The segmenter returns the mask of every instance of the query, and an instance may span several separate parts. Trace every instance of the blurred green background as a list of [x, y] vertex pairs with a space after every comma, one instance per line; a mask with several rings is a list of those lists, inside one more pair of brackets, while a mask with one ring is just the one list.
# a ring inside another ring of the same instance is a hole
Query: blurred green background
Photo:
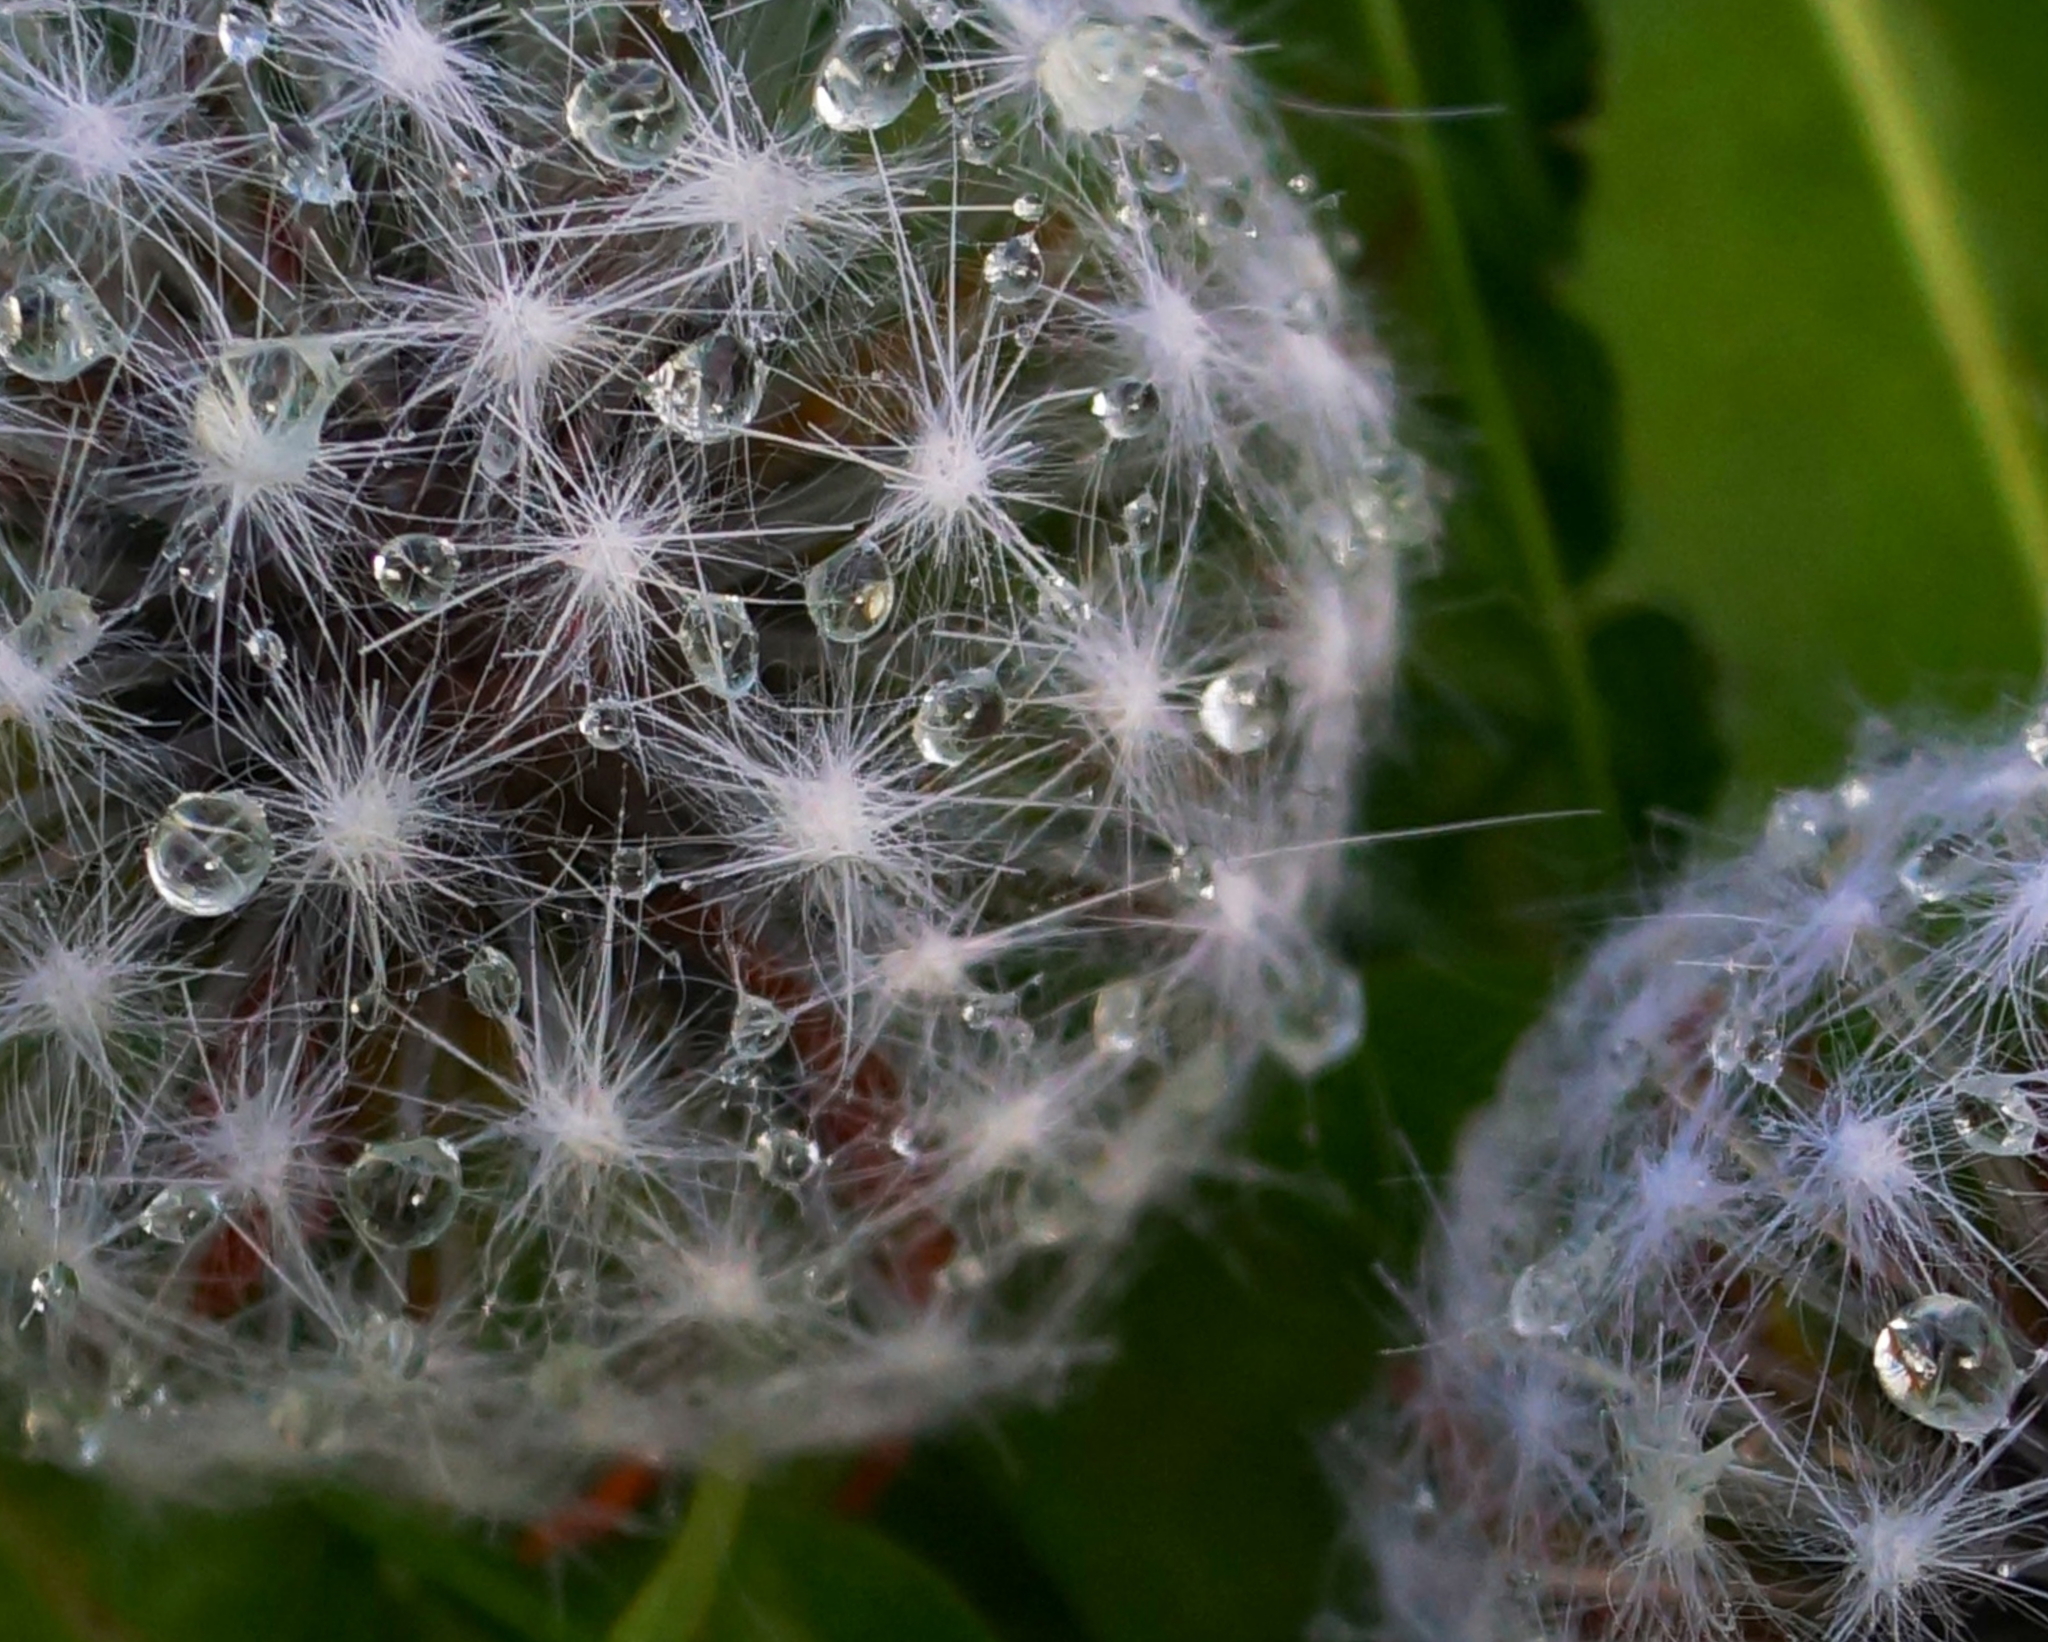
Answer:
[[[1445, 478], [1449, 530], [1439, 563], [1415, 590], [1407, 684], [1364, 810], [1375, 831], [1572, 810], [1579, 816], [1361, 848], [1340, 934], [1366, 974], [1372, 1024], [1364, 1052], [1308, 1089], [1272, 1080], [1255, 1107], [1250, 1169], [1152, 1230], [1109, 1334], [1120, 1348], [1057, 1412], [1017, 1411], [921, 1444], [863, 1512], [834, 1507], [850, 1464], [803, 1466], [692, 1502], [679, 1482], [622, 1535], [537, 1571], [512, 1558], [510, 1541], [336, 1497], [229, 1515], [140, 1510], [46, 1471], [0, 1468], [0, 1635], [12, 1642], [218, 1642], [781, 1639], [791, 1642], [1293, 1642], [1316, 1614], [1357, 1602], [1314, 1445], [1369, 1384], [1401, 1325], [1388, 1285], [1420, 1225], [1425, 1179], [1576, 945], [1643, 896], [1684, 850], [1749, 825], [1775, 788], [1827, 778], [1868, 718], [1935, 724], [2029, 698], [2041, 671], [2041, 544], [2013, 525], [2040, 476], [2048, 306], [2048, 7], [1998, 0], [1241, 0], [1228, 18], [1290, 97], [1292, 133], [1345, 233], [1411, 395], [1408, 430]], [[1982, 321], [1977, 378], [1963, 374], [1928, 301], [1929, 242], [1903, 234], [1870, 124], [1920, 138], [1940, 256], [1961, 257], [1963, 317]], [[1841, 27], [1880, 44], [1890, 84], [1845, 77]], [[1998, 482], [1981, 434], [2001, 415], [2021, 464]], [[722, 1575], [699, 1577], [731, 1536]]]

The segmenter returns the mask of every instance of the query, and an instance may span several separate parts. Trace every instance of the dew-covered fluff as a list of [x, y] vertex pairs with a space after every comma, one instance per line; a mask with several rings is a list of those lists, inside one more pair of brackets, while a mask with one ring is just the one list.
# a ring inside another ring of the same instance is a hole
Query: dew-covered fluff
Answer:
[[1513, 1058], [1498, 1099], [1466, 1131], [1413, 1302], [1419, 1343], [1391, 1358], [1385, 1391], [1333, 1445], [1378, 1587], [1379, 1636], [1440, 1642], [1689, 1642], [1702, 1638], [1852, 1642], [2033, 1635], [2048, 1607], [2048, 1422], [2042, 1417], [2048, 1288], [2048, 719], [1992, 744], [1892, 745], [1831, 790], [1783, 794], [1748, 854], [1688, 878], [1654, 911], [1615, 932]]
[[497, 1514], [541, 1508], [616, 1453], [684, 1464], [719, 1443], [770, 1455], [911, 1430], [986, 1395], [1051, 1389], [1080, 1350], [1135, 1217], [1212, 1161], [1260, 1049], [1309, 1070], [1347, 1052], [1362, 1027], [1359, 989], [1320, 936], [1365, 734], [1394, 662], [1402, 568], [1431, 530], [1419, 469], [1392, 443], [1387, 371], [1323, 243], [1331, 203], [1290, 170], [1242, 53], [1176, 0], [469, 4], [464, 0], [8, 0], [0, 6], [0, 1384], [29, 1451], [164, 1492], [319, 1473]]

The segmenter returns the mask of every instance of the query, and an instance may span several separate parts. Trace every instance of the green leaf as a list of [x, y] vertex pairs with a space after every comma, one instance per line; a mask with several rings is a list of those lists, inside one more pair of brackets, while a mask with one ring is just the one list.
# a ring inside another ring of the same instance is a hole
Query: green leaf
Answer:
[[[1673, 7], [1599, 0], [1611, 66], [1605, 110], [1590, 139], [1594, 170], [1576, 298], [1609, 344], [1625, 403], [1623, 539], [1602, 593], [1669, 608], [1691, 620], [1724, 678], [1724, 713], [1739, 790], [1751, 808], [1774, 786], [1821, 779], [1839, 767], [1852, 721], [1871, 706], [1975, 711], [2032, 683], [2041, 661], [2037, 608], [1966, 404], [1826, 39], [1805, 7], [1764, 0]], [[1896, 54], [1939, 161], [1975, 160], [1949, 180], [1995, 296], [2010, 280], [2016, 248], [2041, 253], [2048, 195], [2039, 167], [2012, 163], [2048, 141], [2038, 90], [2048, 47], [2048, 12], [1972, 2], [1928, 8], [1888, 0], [1875, 9], [1906, 47]], [[2038, 347], [2048, 310], [2037, 290], [2027, 331]]]
[[744, 1457], [734, 1452], [696, 1478], [686, 1518], [662, 1559], [610, 1632], [610, 1642], [690, 1642], [704, 1631], [722, 1587], [747, 1500], [748, 1485]]

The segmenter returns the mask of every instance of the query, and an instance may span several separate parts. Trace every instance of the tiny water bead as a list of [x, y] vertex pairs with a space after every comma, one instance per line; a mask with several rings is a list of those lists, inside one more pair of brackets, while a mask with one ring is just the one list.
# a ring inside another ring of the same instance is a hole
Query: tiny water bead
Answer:
[[445, 603], [455, 588], [460, 566], [460, 556], [448, 538], [424, 532], [410, 532], [391, 537], [373, 554], [372, 571], [377, 588], [389, 603], [412, 614], [428, 614]]
[[1812, 790], [1792, 790], [1781, 793], [1770, 807], [1764, 828], [1763, 853], [1770, 863], [1787, 871], [1811, 871], [1820, 866], [1839, 839], [1842, 819], [1840, 806], [1832, 793]]
[[694, 443], [709, 443], [730, 438], [745, 428], [758, 414], [765, 394], [766, 376], [753, 350], [738, 336], [722, 330], [679, 349], [644, 379], [641, 394], [659, 423]]
[[1216, 881], [1219, 861], [1215, 852], [1206, 845], [1193, 845], [1176, 852], [1167, 873], [1169, 886], [1183, 902], [1194, 904], [1213, 903], [1216, 897]]
[[1144, 1043], [1145, 987], [1141, 982], [1127, 978], [1110, 983], [1097, 993], [1091, 1012], [1091, 1036], [1098, 1051], [1107, 1056], [1118, 1057], [1134, 1053]]
[[614, 851], [610, 872], [611, 886], [618, 895], [627, 899], [639, 899], [651, 892], [660, 882], [661, 874], [653, 853], [645, 844], [635, 845], [622, 845]]
[[344, 154], [330, 138], [302, 122], [285, 121], [272, 128], [270, 135], [271, 166], [281, 189], [302, 204], [324, 207], [345, 203], [356, 197]]
[[596, 750], [608, 752], [620, 750], [631, 741], [634, 730], [634, 712], [631, 704], [623, 700], [606, 699], [589, 703], [583, 710], [578, 721], [578, 730], [585, 741]]
[[1356, 971], [1319, 946], [1294, 965], [1272, 1003], [1272, 1012], [1265, 1036], [1266, 1047], [1300, 1077], [1311, 1077], [1349, 1056], [1364, 1038], [1366, 1008], [1363, 987]]
[[1086, 15], [1053, 37], [1043, 49], [1037, 67], [1038, 86], [1066, 129], [1080, 135], [1126, 129], [1138, 119], [1148, 86], [1139, 33], [1126, 25]]
[[924, 65], [913, 38], [892, 9], [878, 0], [858, 0], [822, 67], [813, 92], [812, 107], [819, 122], [835, 132], [875, 131], [891, 124], [907, 110], [924, 84]]
[[986, 253], [983, 262], [983, 277], [991, 296], [999, 305], [1012, 306], [1026, 302], [1039, 291], [1044, 275], [1044, 259], [1033, 234], [1025, 233], [1005, 240]]
[[1149, 432], [1159, 420], [1162, 400], [1155, 385], [1141, 378], [1125, 377], [1111, 382], [1091, 396], [1090, 408], [1110, 440], [1117, 442], [1133, 440]]
[[223, 1212], [223, 1200], [218, 1190], [198, 1183], [182, 1183], [162, 1188], [146, 1205], [139, 1219], [140, 1229], [150, 1238], [169, 1245], [182, 1246], [194, 1241], [219, 1221]]
[[1140, 187], [1147, 193], [1157, 196], [1168, 196], [1181, 192], [1188, 180], [1186, 165], [1179, 152], [1158, 135], [1143, 138], [1135, 147], [1132, 154], [1132, 168]]
[[225, 590], [232, 564], [232, 546], [227, 531], [219, 528], [204, 528], [184, 543], [175, 561], [175, 574], [182, 588], [197, 598], [216, 602]]
[[55, 1261], [41, 1268], [33, 1274], [30, 1283], [30, 1316], [61, 1319], [74, 1309], [80, 1292], [80, 1280], [75, 1269], [65, 1261]]
[[1568, 1239], [1525, 1267], [1517, 1276], [1509, 1292], [1507, 1318], [1510, 1331], [1523, 1340], [1564, 1339], [1588, 1316], [1611, 1269], [1614, 1251], [1611, 1238], [1600, 1232], [1581, 1237]]
[[971, 669], [928, 689], [922, 697], [913, 725], [913, 739], [925, 761], [944, 767], [957, 766], [1004, 728], [1007, 707], [996, 672], [990, 668]]
[[977, 117], [963, 121], [958, 130], [956, 140], [962, 159], [973, 165], [991, 165], [1000, 153], [1004, 140], [1002, 128], [991, 120]]
[[1977, 876], [1981, 865], [1975, 853], [1974, 841], [1968, 834], [1954, 833], [1934, 838], [1912, 853], [1900, 867], [1896, 877], [1901, 887], [1924, 906], [1937, 906], [1962, 893]]
[[281, 669], [288, 657], [288, 650], [284, 639], [274, 630], [268, 627], [258, 627], [244, 637], [242, 644], [243, 653], [252, 664], [265, 674], [275, 674]]
[[1969, 1441], [1980, 1441], [2003, 1427], [2022, 1377], [1999, 1327], [1982, 1306], [1953, 1294], [1931, 1293], [1913, 1301], [1879, 1331], [1871, 1355], [1881, 1390], [1896, 1407], [1919, 1423]]
[[1725, 1076], [1743, 1075], [1759, 1085], [1775, 1086], [1783, 1075], [1786, 1054], [1782, 1037], [1774, 1026], [1739, 1008], [1726, 1013], [1716, 1024], [1708, 1040], [1708, 1059], [1715, 1071]]
[[144, 855], [148, 878], [161, 899], [176, 912], [195, 917], [220, 917], [239, 909], [258, 893], [273, 860], [274, 846], [263, 806], [253, 797], [237, 791], [188, 792], [175, 799], [155, 825]]
[[760, 639], [744, 599], [734, 595], [694, 592], [684, 594], [677, 632], [686, 662], [696, 684], [725, 700], [739, 700], [753, 690], [759, 678]]
[[1222, 752], [1244, 755], [1264, 748], [1272, 742], [1283, 722], [1284, 692], [1280, 680], [1272, 669], [1262, 664], [1248, 664], [1227, 670], [1210, 681], [1201, 694], [1197, 717], [1204, 735]]
[[749, 1151], [750, 1160], [762, 1179], [770, 1184], [789, 1189], [801, 1185], [817, 1170], [823, 1158], [816, 1139], [793, 1128], [770, 1124], [755, 1136]]
[[1953, 1125], [1958, 1136], [1969, 1150], [1987, 1156], [2026, 1156], [2032, 1151], [2043, 1126], [2029, 1091], [2021, 1079], [1981, 1073], [1959, 1080], [1950, 1091]]
[[591, 69], [569, 94], [563, 115], [569, 135], [597, 161], [631, 173], [659, 168], [678, 150], [688, 126], [688, 112], [674, 76], [661, 64], [645, 58], [604, 62]]
[[1159, 503], [1148, 489], [1128, 501], [1121, 510], [1122, 535], [1118, 545], [1125, 552], [1136, 555], [1152, 552], [1160, 546], [1163, 517]]
[[500, 1019], [514, 1017], [519, 1010], [523, 991], [521, 977], [511, 958], [500, 949], [487, 944], [477, 947], [466, 964], [463, 974], [464, 994], [471, 1007], [484, 1015]]
[[779, 1050], [789, 1037], [792, 1023], [788, 1014], [771, 999], [742, 992], [736, 998], [728, 1036], [730, 1053], [735, 1060], [749, 1062], [764, 1060]]
[[2048, 769], [2048, 708], [2043, 708], [2028, 721], [2022, 732], [2022, 745], [2028, 757], [2038, 766]]
[[220, 360], [195, 397], [192, 422], [194, 442], [203, 453], [237, 464], [246, 459], [246, 447], [251, 439], [282, 441], [300, 446], [316, 446], [326, 413], [343, 385], [343, 375], [331, 350], [316, 341], [264, 343], [238, 346]]
[[32, 596], [27, 610], [5, 638], [18, 660], [50, 677], [83, 661], [97, 646], [103, 628], [89, 596], [76, 589], [61, 586], [39, 590]]
[[270, 43], [270, 20], [264, 9], [248, 0], [227, 0], [220, 9], [215, 32], [223, 57], [236, 66], [247, 67], [261, 57]]
[[85, 286], [72, 280], [50, 275], [30, 275], [20, 278], [0, 296], [0, 363], [13, 373], [33, 381], [51, 384], [71, 381], [112, 352], [115, 344], [113, 321], [95, 295]]
[[373, 1143], [366, 1146], [343, 1174], [342, 1198], [345, 1209], [364, 1236], [389, 1249], [402, 1251], [426, 1247], [439, 1239], [453, 1223], [463, 1192], [463, 1168], [460, 1156], [448, 1142], [435, 1136]]
[[806, 607], [816, 629], [825, 639], [844, 644], [857, 644], [876, 634], [887, 622], [895, 603], [895, 581], [884, 553], [870, 538], [860, 538], [835, 551], [808, 572], [805, 582]]
[[1027, 193], [1017, 196], [1012, 202], [1011, 213], [1015, 219], [1022, 223], [1033, 225], [1041, 223], [1046, 219], [1047, 207], [1044, 198], [1038, 194]]

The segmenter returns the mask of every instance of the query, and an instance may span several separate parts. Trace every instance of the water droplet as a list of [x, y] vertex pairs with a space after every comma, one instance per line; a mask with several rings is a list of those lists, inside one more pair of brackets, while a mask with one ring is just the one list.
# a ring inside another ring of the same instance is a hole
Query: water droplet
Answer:
[[1178, 151], [1159, 136], [1153, 135], [1145, 138], [1137, 144], [1133, 154], [1133, 168], [1140, 187], [1146, 192], [1158, 196], [1168, 196], [1179, 192], [1187, 183], [1186, 165]]
[[1292, 969], [1273, 1003], [1265, 1035], [1265, 1045], [1299, 1076], [1310, 1077], [1350, 1055], [1364, 1037], [1365, 999], [1358, 973], [1327, 951], [1318, 947]]
[[232, 563], [232, 545], [227, 529], [202, 526], [183, 543], [175, 561], [175, 574], [181, 586], [196, 597], [216, 602], [225, 590]]
[[266, 674], [277, 674], [287, 659], [288, 653], [285, 641], [276, 631], [268, 627], [260, 627], [248, 633], [243, 639], [242, 648], [245, 655], [252, 664]]
[[224, 1212], [222, 1199], [217, 1189], [190, 1182], [165, 1187], [154, 1195], [141, 1214], [138, 1224], [146, 1236], [171, 1245], [185, 1245], [211, 1228]]
[[1112, 441], [1125, 441], [1140, 437], [1153, 427], [1160, 415], [1161, 401], [1157, 388], [1148, 380], [1126, 377], [1111, 382], [1092, 396], [1090, 409]]
[[1912, 854], [1900, 867], [1897, 876], [1899, 885], [1923, 905], [1938, 905], [1961, 893], [1977, 874], [1981, 864], [1974, 853], [1974, 841], [1967, 833], [1950, 833], [1933, 839]]
[[1125, 504], [1121, 511], [1123, 535], [1120, 545], [1124, 551], [1136, 555], [1155, 551], [1161, 541], [1162, 511], [1156, 499], [1148, 489]]
[[2044, 709], [2033, 717], [2023, 729], [2022, 742], [2027, 755], [2037, 765], [2048, 769], [2048, 709]]
[[411, 1381], [423, 1372], [427, 1359], [426, 1335], [409, 1319], [370, 1308], [348, 1342], [349, 1354], [358, 1369], [372, 1379]]
[[223, 358], [194, 398], [193, 435], [197, 447], [235, 469], [248, 462], [251, 440], [294, 441], [316, 445], [326, 412], [341, 388], [343, 378], [331, 351], [319, 343], [266, 343], [238, 348]]
[[1915, 1300], [1881, 1329], [1873, 1346], [1873, 1362], [1881, 1389], [1894, 1405], [1921, 1424], [1972, 1441], [1982, 1440], [2002, 1427], [2022, 1377], [2002, 1334], [1990, 1315], [1976, 1303], [1950, 1294], [1933, 1293]]
[[608, 752], [620, 750], [632, 740], [634, 732], [634, 711], [631, 703], [614, 698], [590, 702], [583, 710], [578, 721], [578, 730], [587, 743], [596, 750]]
[[1811, 790], [1795, 790], [1781, 793], [1770, 807], [1763, 834], [1763, 852], [1768, 863], [1787, 871], [1809, 871], [1821, 865], [1840, 837], [1841, 821], [1839, 806], [1833, 793]]
[[750, 1159], [764, 1181], [788, 1189], [799, 1186], [815, 1172], [821, 1161], [821, 1153], [816, 1140], [794, 1129], [778, 1125], [768, 1125], [757, 1134], [750, 1148]]
[[230, 63], [245, 67], [257, 60], [267, 48], [270, 38], [269, 19], [262, 8], [245, 0], [227, 0], [220, 11], [216, 27], [216, 35], [221, 51]]
[[1526, 1340], [1567, 1337], [1591, 1310], [1612, 1263], [1613, 1244], [1605, 1234], [1597, 1233], [1585, 1238], [1569, 1239], [1523, 1269], [1511, 1287], [1508, 1303], [1508, 1326], [1515, 1335]]
[[959, 1014], [962, 1024], [974, 1031], [990, 1034], [1006, 1052], [1021, 1053], [1031, 1048], [1036, 1038], [1035, 1027], [1020, 1014], [1020, 998], [1015, 992], [977, 993], [961, 1003]]
[[1026, 233], [1004, 240], [986, 253], [983, 262], [983, 276], [991, 297], [1001, 305], [1016, 305], [1027, 301], [1039, 290], [1044, 274], [1044, 260], [1033, 234]]
[[1775, 1027], [1741, 1010], [1731, 1010], [1718, 1021], [1708, 1042], [1708, 1057], [1714, 1069], [1725, 1077], [1741, 1073], [1759, 1085], [1776, 1086], [1783, 1074], [1786, 1057], [1782, 1038]]
[[388, 993], [381, 987], [372, 985], [356, 993], [347, 1000], [346, 1014], [349, 1024], [358, 1030], [373, 1031], [382, 1024], [389, 1012], [391, 1000]]
[[748, 425], [761, 408], [767, 378], [752, 350], [739, 338], [722, 330], [678, 350], [644, 379], [642, 395], [660, 424], [696, 444], [728, 439]]
[[7, 643], [21, 661], [49, 678], [83, 661], [97, 645], [102, 629], [89, 596], [75, 589], [61, 586], [40, 590], [32, 596], [28, 609], [7, 636]]
[[1040, 89], [1067, 129], [1081, 135], [1125, 128], [1137, 120], [1149, 82], [1137, 32], [1118, 23], [1086, 16], [1054, 36], [1042, 50], [1036, 72]]
[[1019, 222], [1034, 226], [1044, 221], [1047, 213], [1046, 203], [1042, 197], [1035, 194], [1026, 193], [1018, 196], [1012, 201], [1011, 214]]
[[1952, 1117], [1957, 1134], [1971, 1151], [1990, 1156], [2023, 1156], [2031, 1153], [2043, 1126], [2023, 1079], [1980, 1073], [1960, 1079], [1951, 1089]]
[[74, 1309], [80, 1290], [80, 1281], [74, 1268], [64, 1261], [51, 1262], [33, 1274], [30, 1284], [30, 1316], [61, 1319]]
[[425, 614], [441, 606], [454, 591], [461, 559], [450, 540], [430, 533], [412, 532], [391, 537], [373, 554], [372, 571], [377, 588], [390, 603], [410, 613]]
[[301, 122], [285, 121], [273, 127], [270, 134], [271, 165], [282, 190], [301, 202], [313, 206], [330, 206], [350, 201], [356, 196], [343, 154], [328, 137]]
[[466, 965], [463, 974], [464, 993], [471, 1007], [482, 1014], [497, 1018], [510, 1018], [518, 1013], [523, 991], [521, 977], [511, 958], [500, 949], [487, 944], [476, 947]]
[[476, 464], [478, 473], [488, 479], [501, 479], [512, 473], [517, 464], [520, 452], [520, 438], [514, 426], [509, 421], [494, 419], [484, 431], [478, 445]]
[[589, 71], [570, 94], [565, 106], [565, 123], [570, 136], [599, 162], [630, 173], [653, 169], [664, 164], [682, 143], [689, 115], [675, 79], [662, 64], [645, 58], [601, 63]]
[[1284, 695], [1279, 677], [1263, 664], [1249, 664], [1231, 669], [1211, 680], [1201, 694], [1197, 718], [1204, 734], [1219, 750], [1234, 754], [1252, 753], [1269, 745], [1283, 723]]
[[461, 1157], [448, 1142], [435, 1136], [401, 1140], [369, 1143], [344, 1172], [341, 1195], [346, 1210], [365, 1237], [394, 1250], [408, 1250], [431, 1245], [447, 1231], [456, 1216], [464, 1186]]
[[936, 32], [945, 32], [957, 26], [963, 14], [962, 7], [953, 0], [913, 0], [916, 10], [926, 26]]
[[660, 882], [660, 874], [652, 851], [644, 844], [619, 846], [614, 853], [611, 866], [611, 884], [617, 894], [626, 899], [638, 899], [648, 894]]
[[948, 767], [960, 764], [979, 746], [1000, 733], [1006, 720], [1006, 705], [995, 671], [987, 668], [968, 670], [925, 691], [912, 726], [915, 743], [927, 762]]
[[115, 339], [112, 320], [94, 294], [83, 285], [51, 275], [31, 275], [20, 278], [0, 297], [0, 362], [15, 374], [41, 383], [63, 383], [74, 379], [113, 350]]
[[994, 162], [1001, 150], [1003, 139], [1001, 128], [986, 118], [975, 118], [963, 122], [958, 129], [956, 138], [961, 158], [971, 164], [988, 165]]
[[263, 805], [242, 792], [186, 792], [171, 804], [154, 828], [145, 853], [146, 870], [153, 887], [171, 909], [191, 916], [216, 917], [231, 913], [247, 903], [259, 890], [273, 859], [273, 843]]
[[1137, 27], [1137, 45], [1146, 79], [1184, 92], [1196, 89], [1209, 64], [1210, 54], [1207, 44], [1189, 29], [1165, 17], [1150, 16]]
[[700, 29], [702, 14], [695, 0], [660, 0], [658, 15], [664, 27], [674, 33], [689, 33]]
[[1205, 845], [1194, 845], [1176, 851], [1168, 872], [1168, 882], [1182, 901], [1190, 903], [1213, 903], [1216, 897], [1216, 879], [1219, 862], [1215, 852]]
[[820, 635], [837, 643], [856, 644], [872, 636], [887, 622], [895, 601], [895, 582], [885, 556], [870, 538], [860, 538], [839, 549], [808, 572], [805, 584], [806, 607]]
[[924, 67], [916, 45], [892, 9], [876, 0], [857, 0], [849, 12], [849, 20], [822, 67], [813, 93], [813, 110], [820, 123], [837, 132], [870, 131], [888, 126], [908, 109], [924, 82]]
[[678, 632], [686, 662], [697, 685], [726, 700], [738, 700], [753, 690], [759, 678], [759, 636], [744, 599], [734, 595], [694, 592], [683, 595]]
[[1091, 1016], [1091, 1032], [1097, 1050], [1105, 1056], [1123, 1056], [1136, 1051], [1144, 1041], [1143, 1021], [1146, 1002], [1144, 985], [1133, 979], [1121, 979], [1103, 987], [1096, 995]]
[[791, 1019], [772, 999], [742, 992], [737, 996], [729, 1031], [729, 1048], [733, 1058], [747, 1063], [762, 1060], [774, 1054], [789, 1039]]
[[1213, 243], [1237, 238], [1254, 239], [1258, 233], [1250, 215], [1248, 190], [1241, 184], [1231, 184], [1208, 190], [1195, 214], [1196, 225]]

